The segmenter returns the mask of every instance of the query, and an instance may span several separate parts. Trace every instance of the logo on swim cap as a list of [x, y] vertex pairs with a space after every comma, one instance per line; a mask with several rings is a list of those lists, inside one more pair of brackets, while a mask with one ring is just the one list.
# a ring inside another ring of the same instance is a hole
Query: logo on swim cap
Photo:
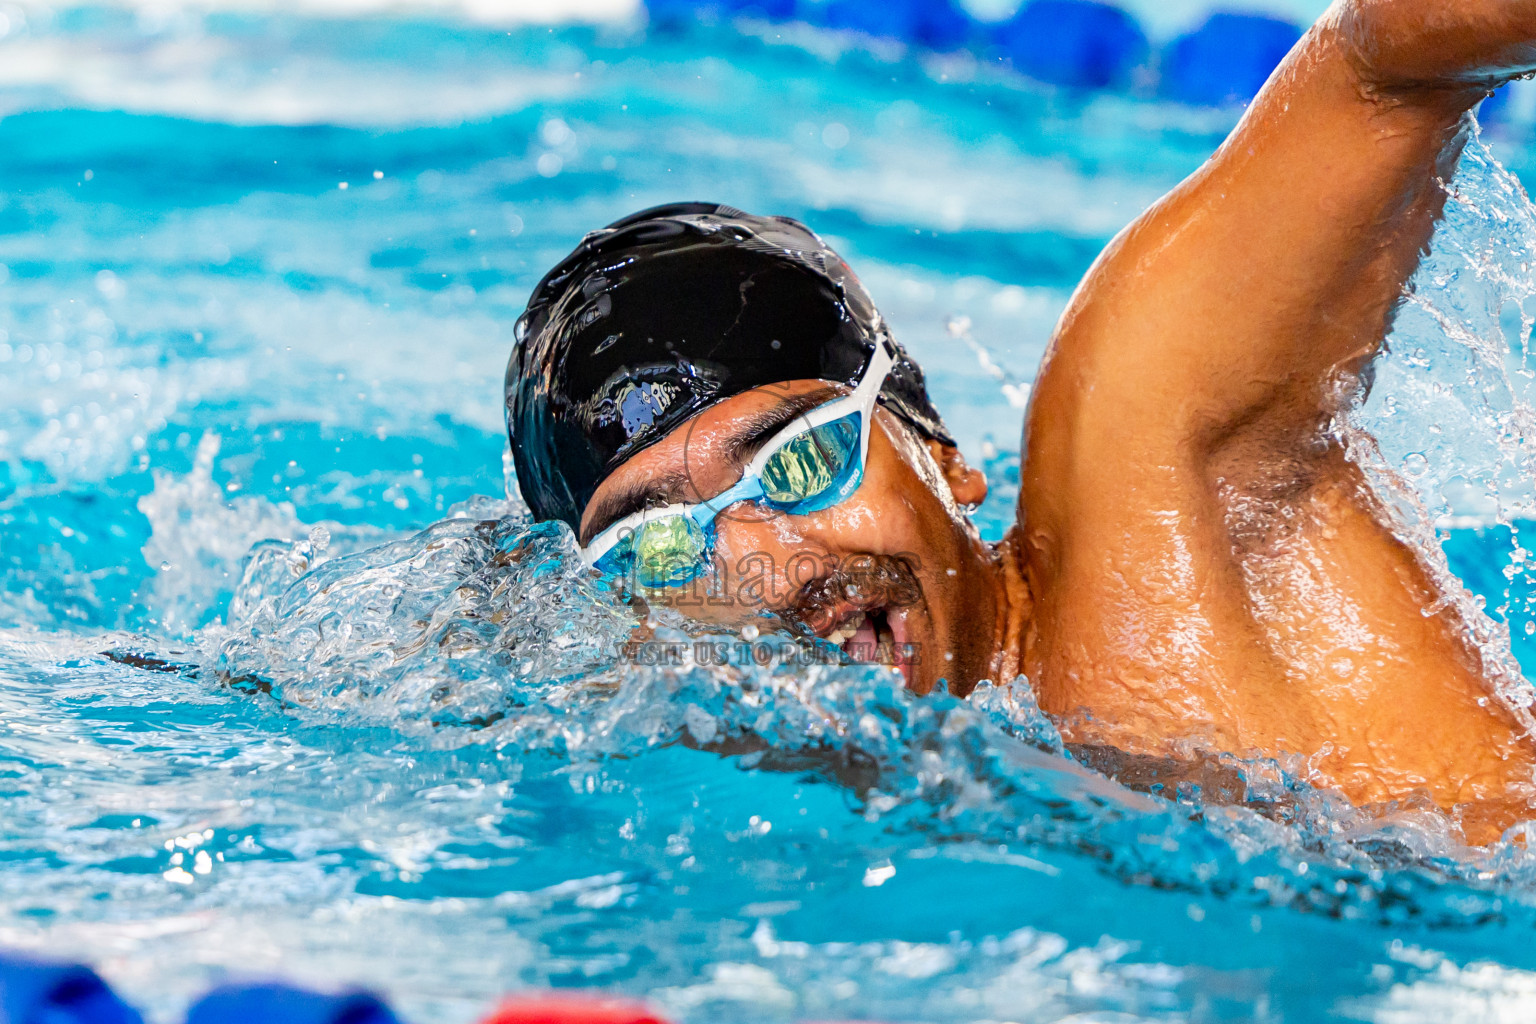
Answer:
[[641, 383], [637, 384], [625, 382], [617, 401], [620, 416], [626, 433], [633, 436], [645, 429], [653, 427], [664, 415], [667, 409], [682, 389], [663, 383]]

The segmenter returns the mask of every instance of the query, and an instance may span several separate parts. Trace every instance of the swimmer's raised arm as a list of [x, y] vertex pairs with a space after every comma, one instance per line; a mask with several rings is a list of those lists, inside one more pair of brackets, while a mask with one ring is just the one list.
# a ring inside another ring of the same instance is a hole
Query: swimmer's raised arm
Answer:
[[[1221, 149], [1199, 171], [1120, 234], [1095, 264], [1064, 315], [1036, 389], [1029, 448], [1034, 469], [1051, 477], [1092, 464], [1109, 465], [1177, 450], [1196, 456], [1276, 445], [1293, 453], [1299, 435], [1313, 433], [1332, 411], [1332, 381], [1339, 369], [1360, 368], [1376, 351], [1445, 200], [1439, 181], [1450, 176], [1465, 139], [1464, 115], [1495, 85], [1536, 67], [1536, 0], [1357, 0], [1335, 4], [1288, 57]], [[1045, 493], [1028, 511], [1037, 520], [1068, 510]]]
[[1490, 668], [1418, 549], [1405, 544], [1327, 425], [1380, 345], [1445, 202], [1445, 189], [1467, 137], [1467, 113], [1492, 86], [1536, 66], [1536, 0], [1356, 0], [1336, 3], [1287, 58], [1215, 156], [1110, 243], [1067, 306], [1032, 392], [1021, 484], [1021, 559], [1035, 615], [1022, 643], [1022, 666], [1069, 740], [1156, 754], [1198, 748], [1307, 757], [1318, 777], [1362, 804], [1425, 791], [1482, 841], [1524, 814], [1536, 758], [1525, 720], [1489, 697]]

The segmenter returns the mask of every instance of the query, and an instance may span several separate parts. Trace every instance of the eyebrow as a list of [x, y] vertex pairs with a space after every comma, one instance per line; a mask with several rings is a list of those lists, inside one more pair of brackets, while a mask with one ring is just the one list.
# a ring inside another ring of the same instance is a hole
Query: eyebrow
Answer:
[[[787, 397], [774, 406], [745, 418], [722, 439], [737, 464], [743, 467], [780, 431], [805, 413], [842, 395], [831, 385], [798, 395]], [[687, 468], [657, 474], [635, 482], [603, 497], [593, 510], [590, 521], [593, 526], [579, 539], [585, 544], [616, 522], [648, 508], [673, 503], [687, 490], [692, 478]]]

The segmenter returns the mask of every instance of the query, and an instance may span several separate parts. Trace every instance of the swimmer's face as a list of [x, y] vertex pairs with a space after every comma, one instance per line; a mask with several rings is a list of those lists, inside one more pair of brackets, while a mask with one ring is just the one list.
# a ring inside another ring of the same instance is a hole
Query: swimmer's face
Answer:
[[[925, 440], [881, 406], [875, 416], [862, 482], [847, 500], [821, 511], [797, 516], [746, 501], [729, 507], [717, 518], [712, 571], [691, 586], [644, 591], [648, 602], [673, 604], [693, 618], [731, 627], [762, 621], [762, 612], [773, 613], [794, 629], [828, 639], [857, 660], [896, 665], [914, 691], [927, 694], [943, 679], [963, 693], [990, 674], [998, 623], [996, 585], [988, 551], [960, 507], [980, 503], [987, 493], [983, 474], [967, 466], [955, 449]], [[603, 482], [584, 511], [579, 538], [584, 544], [617, 520], [647, 507], [708, 500], [734, 484], [763, 443], [810, 409], [850, 392], [845, 386], [812, 379], [758, 388], [709, 407], [630, 460]]]

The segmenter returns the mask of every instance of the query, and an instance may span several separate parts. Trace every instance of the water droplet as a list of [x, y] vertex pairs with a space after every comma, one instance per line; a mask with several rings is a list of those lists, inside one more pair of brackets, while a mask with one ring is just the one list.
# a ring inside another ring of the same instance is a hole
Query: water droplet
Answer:
[[572, 130], [564, 120], [558, 118], [554, 118], [544, 122], [540, 129], [540, 137], [545, 144], [551, 146], [559, 146], [568, 141], [574, 134]]

